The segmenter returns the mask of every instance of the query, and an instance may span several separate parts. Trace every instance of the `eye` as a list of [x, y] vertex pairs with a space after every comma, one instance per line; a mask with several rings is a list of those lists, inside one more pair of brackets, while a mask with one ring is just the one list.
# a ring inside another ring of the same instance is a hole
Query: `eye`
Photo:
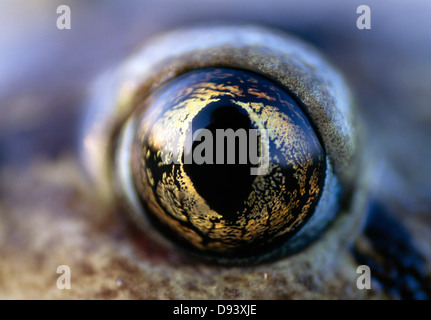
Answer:
[[124, 203], [138, 224], [143, 226], [145, 232], [157, 233], [179, 247], [200, 257], [223, 263], [255, 263], [281, 257], [300, 250], [319, 236], [336, 217], [344, 205], [352, 206], [351, 191], [359, 168], [354, 156], [357, 149], [353, 113], [348, 90], [341, 77], [314, 49], [290, 36], [258, 27], [209, 26], [171, 32], [152, 41], [110, 77], [112, 84], [103, 83], [100, 93], [96, 94], [84, 130], [84, 162], [107, 198]]

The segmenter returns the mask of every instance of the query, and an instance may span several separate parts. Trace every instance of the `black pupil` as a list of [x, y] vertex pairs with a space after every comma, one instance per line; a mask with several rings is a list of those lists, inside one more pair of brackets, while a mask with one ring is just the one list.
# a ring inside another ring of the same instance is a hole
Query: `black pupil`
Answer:
[[[249, 129], [253, 129], [249, 118], [243, 110], [236, 106], [225, 106], [222, 101], [212, 103], [198, 113], [192, 122], [193, 134], [199, 129], [204, 128], [209, 130], [213, 138], [212, 143], [212, 162], [208, 161], [202, 164], [197, 164], [193, 159], [192, 164], [185, 164], [184, 169], [191, 179], [196, 189], [212, 209], [222, 214], [224, 219], [234, 222], [242, 209], [245, 201], [252, 190], [252, 186], [255, 176], [250, 174], [250, 168], [259, 166], [256, 164], [252, 164], [247, 156], [247, 163], [241, 163], [240, 154], [240, 144], [247, 143], [247, 151], [249, 144]], [[236, 133], [243, 130], [247, 135], [247, 140], [242, 139], [238, 136], [229, 142], [235, 142], [235, 159], [234, 163], [228, 163], [228, 139], [225, 137], [223, 142], [217, 140], [216, 129], [226, 130], [231, 129]], [[224, 144], [224, 157], [222, 163], [217, 163], [217, 145]], [[193, 142], [192, 153], [196, 152], [196, 147], [203, 143], [209, 143], [203, 138]], [[203, 155], [208, 156], [203, 149]], [[258, 145], [255, 150], [259, 150]]]
[[142, 109], [133, 151], [133, 165], [136, 188], [149, 217], [166, 236], [190, 249], [238, 257], [258, 254], [283, 243], [300, 229], [314, 212], [324, 186], [326, 165], [324, 149], [306, 116], [289, 93], [263, 77], [242, 70], [210, 68], [192, 71], [175, 79], [148, 98]]

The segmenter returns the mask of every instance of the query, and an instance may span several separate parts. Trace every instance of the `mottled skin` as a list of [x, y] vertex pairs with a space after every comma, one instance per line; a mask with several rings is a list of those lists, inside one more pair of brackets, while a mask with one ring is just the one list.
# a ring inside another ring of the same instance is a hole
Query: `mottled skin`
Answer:
[[[293, 256], [256, 266], [226, 267], [203, 263], [140, 231], [127, 218], [123, 211], [108, 205], [97, 196], [78, 160], [76, 144], [83, 105], [89, 94], [88, 86], [95, 76], [123, 60], [149, 36], [159, 31], [194, 22], [207, 20], [250, 21], [271, 24], [297, 34], [319, 47], [346, 75], [357, 96], [359, 110], [366, 126], [368, 163], [379, 168], [372, 177], [373, 197], [390, 209], [391, 214], [403, 223], [412, 236], [416, 248], [424, 257], [428, 276], [431, 271], [431, 191], [429, 166], [431, 126], [430, 100], [431, 44], [429, 37], [431, 6], [425, 1], [395, 2], [389, 7], [379, 0], [369, 3], [373, 13], [372, 30], [360, 31], [356, 28], [356, 7], [363, 2], [318, 1], [305, 7], [299, 1], [250, 3], [215, 1], [199, 7], [192, 1], [153, 2], [103, 5], [101, 1], [79, 6], [72, 3], [72, 31], [60, 31], [55, 28], [55, 8], [61, 3], [54, 1], [37, 4], [15, 1], [3, 1], [0, 16], [0, 40], [2, 44], [0, 72], [0, 298], [111, 299], [214, 299], [218, 298], [293, 299], [332, 299], [395, 298], [375, 280], [372, 290], [357, 290], [356, 261], [350, 250], [354, 241], [366, 247], [363, 234], [342, 232], [352, 226], [363, 223], [363, 219], [352, 220], [348, 214], [341, 214], [328, 231], [310, 246]], [[72, 271], [72, 290], [59, 290], [56, 286], [58, 265], [69, 265]]]

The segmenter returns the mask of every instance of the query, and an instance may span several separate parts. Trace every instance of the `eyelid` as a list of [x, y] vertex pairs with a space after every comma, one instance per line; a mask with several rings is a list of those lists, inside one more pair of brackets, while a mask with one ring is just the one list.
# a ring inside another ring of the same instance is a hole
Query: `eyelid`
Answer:
[[[95, 182], [98, 190], [106, 201], [121, 201], [135, 209], [139, 206], [124, 194], [124, 190], [129, 188], [126, 176], [131, 174], [128, 170], [119, 170], [116, 165], [122, 154], [117, 154], [119, 137], [128, 132], [123, 126], [134, 111], [140, 106], [147, 96], [169, 81], [189, 71], [211, 67], [224, 67], [248, 70], [266, 77], [291, 94], [304, 110], [322, 142], [329, 160], [328, 167], [334, 178], [335, 187], [331, 184], [325, 187], [329, 193], [341, 193], [337, 185], [342, 186], [343, 200], [339, 210], [350, 214], [349, 220], [342, 219], [345, 226], [344, 238], [349, 237], [359, 228], [366, 196], [365, 189], [356, 192], [355, 187], [367, 179], [368, 175], [363, 171], [358, 175], [360, 165], [359, 148], [351, 94], [344, 80], [334, 67], [312, 47], [289, 35], [272, 29], [254, 26], [212, 26], [178, 29], [152, 39], [135, 55], [118, 68], [103, 76], [96, 84], [95, 93], [89, 104], [89, 111], [83, 125], [81, 156], [88, 173]], [[137, 210], [131, 215], [142, 225], [142, 218]], [[334, 212], [339, 205], [329, 201], [325, 204], [331, 207]], [[314, 226], [319, 225], [319, 219], [316, 214]], [[320, 205], [324, 212], [325, 202]]]
[[253, 71], [270, 79], [293, 94], [300, 102], [318, 131], [330, 159], [333, 163], [335, 172], [344, 185], [350, 184], [357, 171], [354, 155], [357, 145], [353, 110], [351, 106], [351, 95], [341, 75], [313, 48], [294, 37], [271, 29], [253, 26], [203, 26], [195, 28], [176, 30], [148, 41], [144, 48], [118, 69], [104, 76], [97, 90], [103, 93], [95, 94], [96, 100], [90, 101], [91, 108], [83, 127], [83, 137], [82, 158], [91, 175], [97, 180], [104, 180], [107, 187], [110, 183], [104, 178], [109, 171], [110, 143], [123, 122], [139, 105], [147, 95], [168, 81], [191, 70], [208, 67], [230, 67]]

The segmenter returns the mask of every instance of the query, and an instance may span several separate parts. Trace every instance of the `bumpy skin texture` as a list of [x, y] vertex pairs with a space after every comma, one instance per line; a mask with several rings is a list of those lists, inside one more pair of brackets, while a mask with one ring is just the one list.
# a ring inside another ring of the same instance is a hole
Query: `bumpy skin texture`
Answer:
[[[62, 3], [53, 2], [32, 4], [9, 1], [2, 12], [0, 40], [8, 46], [0, 55], [3, 70], [0, 74], [0, 177], [0, 298], [137, 298], [182, 298], [333, 299], [392, 298], [374, 281], [372, 290], [358, 290], [356, 284], [358, 263], [350, 251], [351, 244], [358, 234], [340, 235], [336, 232], [364, 222], [361, 218], [354, 219], [343, 213], [324, 235], [304, 250], [290, 257], [258, 266], [226, 267], [202, 263], [137, 230], [120, 209], [114, 209], [98, 198], [79, 164], [76, 147], [77, 130], [90, 81], [98, 74], [127, 57], [134, 48], [153, 33], [188, 23], [210, 19], [247, 20], [272, 24], [298, 34], [318, 46], [348, 77], [357, 95], [359, 110], [365, 121], [369, 152], [368, 164], [378, 163], [380, 169], [373, 177], [374, 197], [390, 209], [391, 213], [406, 226], [417, 249], [425, 258], [427, 273], [431, 273], [431, 201], [430, 170], [428, 161], [431, 157], [429, 146], [431, 131], [429, 101], [430, 43], [425, 42], [431, 8], [425, 1], [406, 3], [396, 1], [389, 7], [381, 1], [369, 3], [373, 16], [372, 29], [367, 31], [356, 30], [356, 4], [336, 1], [316, 1], [313, 6], [302, 7], [299, 0], [287, 3], [247, 2], [247, 12], [241, 3], [216, 2], [197, 8], [193, 3], [172, 1], [169, 5], [154, 3], [104, 6], [98, 3], [85, 6], [70, 3], [73, 15], [72, 31], [60, 31], [55, 28], [55, 8]], [[59, 290], [56, 286], [58, 265], [69, 265], [72, 272], [72, 290]], [[25, 12], [29, 19], [13, 20], [14, 13]]]

